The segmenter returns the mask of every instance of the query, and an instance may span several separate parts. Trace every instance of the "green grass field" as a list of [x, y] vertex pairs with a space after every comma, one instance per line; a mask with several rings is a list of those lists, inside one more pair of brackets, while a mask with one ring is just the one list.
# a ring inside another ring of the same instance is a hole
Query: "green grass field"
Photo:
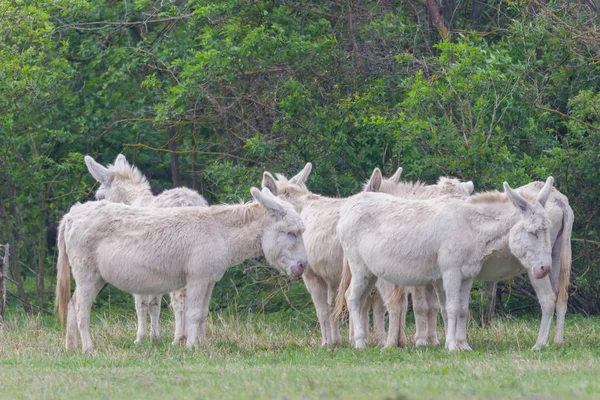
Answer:
[[170, 312], [163, 312], [163, 335], [158, 343], [148, 342], [140, 346], [133, 345], [135, 326], [133, 317], [95, 316], [91, 327], [97, 351], [94, 356], [68, 352], [63, 348], [63, 337], [54, 318], [29, 317], [10, 314], [0, 327], [0, 398], [53, 399], [188, 399], [255, 399], [413, 399], [436, 398], [459, 399], [525, 399], [600, 398], [600, 318], [569, 317], [567, 321], [566, 344], [559, 348], [552, 346], [537, 352], [529, 350], [536, 340], [537, 319], [499, 319], [490, 330], [472, 326], [468, 334], [473, 353], [449, 353], [442, 348], [381, 350], [376, 348], [358, 352], [346, 345], [335, 349], [322, 349], [316, 323], [300, 313], [261, 316], [253, 318], [227, 317], [212, 312], [207, 335], [207, 346], [191, 351], [170, 345], [171, 327]]

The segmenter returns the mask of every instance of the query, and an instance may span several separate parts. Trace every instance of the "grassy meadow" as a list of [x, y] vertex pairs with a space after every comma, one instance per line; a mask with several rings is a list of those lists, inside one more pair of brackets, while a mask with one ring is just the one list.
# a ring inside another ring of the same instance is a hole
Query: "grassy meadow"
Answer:
[[54, 317], [35, 317], [11, 314], [0, 326], [0, 398], [15, 399], [274, 399], [414, 399], [435, 398], [458, 399], [579, 399], [600, 398], [600, 318], [572, 316], [567, 319], [566, 344], [559, 348], [552, 346], [536, 352], [528, 349], [535, 343], [538, 321], [533, 317], [522, 319], [498, 319], [490, 330], [471, 325], [468, 334], [473, 353], [449, 353], [441, 347], [382, 350], [374, 347], [364, 351], [357, 351], [347, 345], [332, 349], [321, 349], [318, 327], [305, 313], [297, 312], [245, 317], [211, 313], [205, 346], [192, 351], [170, 345], [171, 314], [167, 311], [162, 314], [162, 336], [159, 342], [134, 346], [135, 332], [134, 314], [116, 316], [97, 314], [93, 316], [92, 330], [97, 352], [93, 356], [67, 352], [63, 346], [63, 336]]

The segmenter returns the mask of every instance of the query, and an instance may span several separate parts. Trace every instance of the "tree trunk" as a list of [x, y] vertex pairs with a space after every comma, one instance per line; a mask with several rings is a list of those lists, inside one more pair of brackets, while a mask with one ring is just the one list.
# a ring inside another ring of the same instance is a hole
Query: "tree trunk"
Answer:
[[495, 310], [497, 295], [496, 293], [497, 289], [497, 282], [490, 282], [488, 285], [488, 293], [486, 293], [487, 300], [484, 308], [481, 315], [481, 322], [482, 326], [486, 327], [490, 326], [494, 318]]
[[48, 192], [44, 192], [40, 206], [39, 236], [38, 246], [39, 248], [39, 258], [37, 276], [37, 292], [38, 304], [40, 308], [44, 308], [46, 303], [45, 284], [44, 278], [45, 272], [46, 239], [46, 234], [47, 230], [46, 223], [47, 225], [46, 194]]
[[443, 0], [441, 9], [443, 17], [447, 23], [449, 30], [451, 31], [453, 30], [454, 22], [456, 17], [457, 7], [456, 0]]
[[170, 152], [171, 164], [172, 179], [173, 187], [178, 187], [181, 185], [180, 181], [179, 158], [177, 152], [177, 144], [176, 140], [177, 138], [176, 133], [174, 127], [168, 127], [168, 136], [169, 140], [167, 145]]
[[353, 21], [353, 16], [352, 5], [351, 0], [347, 0], [347, 8], [348, 30], [348, 36], [353, 48], [352, 54], [354, 59], [356, 69], [361, 70], [363, 69], [363, 63], [358, 46], [356, 42], [354, 34]]
[[428, 12], [431, 22], [438, 31], [442, 40], [450, 38], [450, 31], [445, 22], [439, 11], [435, 0], [417, 0], [424, 5]]
[[[23, 285], [19, 263], [20, 256], [19, 249], [19, 245], [21, 242], [21, 235], [18, 224], [20, 212], [16, 206], [15, 201], [11, 201], [9, 207], [9, 215], [13, 215], [13, 220], [8, 222], [11, 226], [12, 236], [9, 240], [13, 245], [10, 248], [10, 262], [9, 267], [12, 271], [13, 278], [17, 287], [18, 297], [22, 300], [23, 308], [26, 313], [32, 313], [33, 311], [31, 306], [27, 301], [26, 293]], [[12, 200], [16, 198], [16, 191], [15, 187], [11, 185], [8, 189]]]
[[3, 246], [3, 257], [0, 263], [0, 323], [4, 318], [6, 303], [7, 291], [9, 259], [10, 247], [8, 243]]
[[191, 125], [192, 145], [192, 166], [191, 164], [192, 172], [192, 189], [197, 190], [197, 151], [196, 128], [196, 124], [194, 121]]
[[382, 0], [382, 5], [386, 13], [391, 13], [392, 11], [392, 9], [391, 0]]
[[481, 21], [485, 7], [485, 0], [473, 0], [471, 12], [471, 20], [470, 24], [471, 28], [475, 30], [479, 29], [481, 25]]

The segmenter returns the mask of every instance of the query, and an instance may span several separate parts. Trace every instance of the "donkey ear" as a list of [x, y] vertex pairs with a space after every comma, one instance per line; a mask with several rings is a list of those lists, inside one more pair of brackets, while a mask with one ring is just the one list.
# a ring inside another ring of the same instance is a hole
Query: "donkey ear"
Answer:
[[308, 162], [303, 169], [303, 170], [289, 180], [292, 183], [302, 185], [306, 182], [311, 172], [312, 168], [312, 163]]
[[403, 171], [403, 167], [399, 167], [395, 173], [393, 173], [395, 174], [388, 179], [392, 181], [392, 182], [396, 184], [400, 182], [399, 181]]
[[126, 157], [122, 154], [118, 154], [118, 155], [115, 160], [114, 165], [121, 164], [128, 164], [127, 161]]
[[280, 217], [285, 215], [285, 211], [282, 205], [278, 199], [271, 193], [269, 189], [265, 187], [262, 191], [254, 187], [251, 188], [251, 193], [255, 201], [256, 201], [267, 210], [270, 214]]
[[510, 187], [507, 182], [503, 183], [505, 193], [516, 208], [524, 214], [528, 214], [532, 211], [531, 206], [526, 199], [522, 197], [519, 193], [512, 189]]
[[551, 176], [549, 177], [548, 177], [544, 186], [537, 196], [537, 201], [544, 207], [552, 191], [554, 178]]
[[462, 182], [460, 183], [460, 187], [464, 195], [467, 197], [471, 196], [474, 190], [474, 185], [472, 181], [467, 181], [469, 182]]
[[278, 195], [278, 191], [277, 186], [275, 179], [271, 174], [270, 172], [266, 171], [263, 174], [262, 184], [262, 188], [267, 188], [271, 191], [273, 195], [277, 196]]
[[379, 168], [375, 168], [373, 171], [371, 176], [369, 180], [366, 184], [363, 191], [368, 192], [379, 192], [381, 187], [383, 177], [381, 172]]
[[99, 183], [106, 185], [110, 184], [112, 177], [112, 173], [106, 168], [100, 164], [95, 161], [91, 156], [87, 155], [84, 158], [84, 159], [89, 172]]

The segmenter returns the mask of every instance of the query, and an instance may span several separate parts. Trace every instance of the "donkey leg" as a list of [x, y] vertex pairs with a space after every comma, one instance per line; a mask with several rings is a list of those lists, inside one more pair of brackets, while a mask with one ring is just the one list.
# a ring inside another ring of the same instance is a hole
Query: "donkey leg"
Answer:
[[373, 297], [370, 291], [366, 294], [365, 299], [362, 303], [360, 314], [360, 320], [362, 324], [363, 329], [365, 333], [367, 342], [369, 340], [370, 322], [370, 317], [369, 312], [371, 307], [373, 303]]
[[407, 292], [405, 291], [398, 299], [393, 291], [389, 295], [385, 303], [388, 313], [389, 320], [388, 333], [386, 341], [385, 348], [402, 347], [406, 347], [407, 340], [405, 331], [407, 304]]
[[66, 341], [65, 345], [67, 350], [74, 350], [78, 347], [79, 343], [79, 332], [77, 326], [76, 303], [75, 305], [76, 299], [74, 294], [68, 304], [68, 309], [66, 331]]
[[446, 297], [442, 281], [437, 281], [432, 284], [438, 299], [438, 304], [441, 311], [444, 327], [444, 332], [447, 332], [447, 320], [446, 301]]
[[139, 344], [143, 343], [146, 339], [147, 335], [147, 324], [148, 302], [148, 295], [140, 295], [134, 294], [135, 307], [137, 318], [137, 336], [134, 342], [135, 344]]
[[428, 344], [433, 345], [439, 345], [439, 342], [437, 332], [437, 323], [439, 308], [439, 304], [438, 297], [432, 284], [425, 285], [425, 294], [427, 301], [428, 306], [427, 325], [427, 340]]
[[570, 252], [570, 245], [568, 249], [563, 249], [562, 242], [562, 235], [559, 235], [553, 247], [552, 257], [553, 263], [552, 267], [553, 271], [557, 271], [559, 273], [551, 274], [549, 275], [554, 283], [553, 287], [555, 288], [557, 297], [556, 304], [556, 314], [557, 318], [556, 323], [556, 329], [554, 341], [554, 345], [561, 345], [564, 340], [564, 332], [565, 316], [567, 312], [568, 293], [566, 289], [562, 295], [560, 292], [560, 287], [561, 283], [559, 279], [561, 267], [561, 255], [566, 251]]
[[203, 344], [205, 337], [205, 324], [209, 309], [209, 302], [215, 282], [213, 281], [198, 282], [188, 283], [186, 287], [187, 310], [186, 312], [187, 340], [186, 347], [190, 349], [194, 347], [198, 342]]
[[322, 346], [328, 346], [333, 344], [330, 329], [330, 316], [328, 298], [328, 285], [322, 278], [318, 276], [311, 270], [308, 268], [302, 276], [306, 287], [310, 294], [314, 305], [315, 306], [322, 336]]
[[150, 315], [151, 325], [151, 336], [153, 340], [158, 340], [160, 336], [159, 326], [160, 308], [161, 310], [162, 295], [149, 295], [148, 298], [148, 306]]
[[408, 308], [408, 297], [406, 291], [404, 295], [399, 301], [398, 306], [400, 309], [399, 341], [398, 344], [399, 347], [403, 348], [407, 346], [406, 327], [406, 316]]
[[333, 311], [335, 307], [335, 301], [337, 292], [337, 288], [330, 285], [328, 285], [328, 298], [330, 330], [331, 335], [330, 339], [330, 343], [333, 345], [341, 344], [342, 340], [340, 329], [340, 323], [339, 318], [335, 318]]
[[556, 313], [557, 317], [556, 326], [556, 330], [554, 342], [555, 345], [559, 345], [563, 344], [564, 340], [564, 335], [565, 317], [567, 310], [567, 304], [568, 296], [564, 296], [565, 298], [563, 299], [559, 297], [556, 303]]
[[174, 339], [171, 345], [176, 345], [185, 342], [185, 319], [186, 293], [185, 288], [183, 288], [170, 293], [171, 303], [175, 319], [175, 330]]
[[457, 340], [456, 336], [457, 332], [457, 325], [460, 309], [460, 295], [462, 279], [461, 272], [453, 269], [443, 273], [443, 286], [446, 300], [445, 300], [447, 316], [446, 331], [446, 341], [445, 345], [448, 350], [453, 351], [460, 349], [457, 344]]
[[548, 338], [551, 324], [554, 313], [556, 302], [556, 295], [552, 287], [549, 277], [547, 276], [541, 279], [537, 279], [530, 275], [530, 281], [535, 291], [542, 310], [542, 317], [539, 331], [536, 343], [532, 349], [537, 350], [548, 344]]
[[349, 288], [346, 294], [351, 323], [353, 328], [355, 347], [358, 349], [365, 349], [367, 346], [367, 334], [364, 328], [364, 324], [361, 318], [361, 310], [366, 301], [370, 289], [376, 281], [376, 277], [374, 276], [365, 268], [361, 273], [353, 273]]
[[373, 300], [373, 336], [376, 342], [380, 345], [385, 347], [386, 341], [385, 318], [386, 309], [383, 301], [381, 292], [378, 290], [376, 290]]
[[415, 342], [416, 346], [427, 346], [427, 330], [428, 314], [429, 310], [424, 286], [411, 287], [412, 303], [414, 316], [416, 325]]
[[89, 354], [94, 353], [94, 348], [90, 332], [90, 320], [92, 303], [99, 292], [106, 283], [99, 279], [94, 281], [78, 282], [75, 291], [75, 307], [77, 318], [77, 326], [81, 337], [82, 351]]
[[467, 326], [469, 314], [469, 305], [470, 293], [473, 281], [473, 277], [462, 281], [460, 289], [460, 303], [459, 314], [457, 324], [457, 328], [456, 341], [457, 345], [460, 350], [472, 351], [471, 347], [468, 345], [466, 337]]

